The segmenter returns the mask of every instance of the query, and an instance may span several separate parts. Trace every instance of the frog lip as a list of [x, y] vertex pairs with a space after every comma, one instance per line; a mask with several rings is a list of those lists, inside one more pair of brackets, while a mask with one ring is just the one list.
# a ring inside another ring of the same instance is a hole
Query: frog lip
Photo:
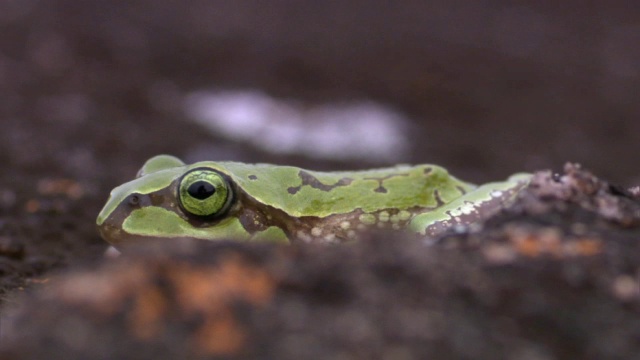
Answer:
[[134, 244], [147, 243], [167, 238], [148, 236], [134, 235], [130, 234], [123, 230], [119, 226], [111, 224], [108, 221], [97, 227], [102, 238], [118, 249]]
[[98, 225], [98, 231], [103, 239], [113, 245], [119, 245], [123, 240], [123, 231], [116, 226], [114, 226], [107, 221], [109, 219], [103, 219], [101, 222], [99, 218]]
[[113, 245], [115, 245], [123, 241], [124, 235], [120, 225], [118, 226], [117, 222], [114, 218], [114, 213], [107, 210], [106, 205], [101, 211], [98, 216], [96, 221], [97, 229], [101, 237], [106, 241]]
[[169, 237], [146, 236], [140, 235], [135, 235], [128, 233], [120, 228], [119, 226], [110, 224], [108, 221], [98, 226], [98, 230], [102, 238], [117, 249], [121, 251], [124, 249], [132, 247], [150, 245], [162, 245], [166, 243], [170, 243], [175, 240], [191, 241], [199, 243], [202, 242], [208, 242], [208, 240], [195, 238], [187, 236]]

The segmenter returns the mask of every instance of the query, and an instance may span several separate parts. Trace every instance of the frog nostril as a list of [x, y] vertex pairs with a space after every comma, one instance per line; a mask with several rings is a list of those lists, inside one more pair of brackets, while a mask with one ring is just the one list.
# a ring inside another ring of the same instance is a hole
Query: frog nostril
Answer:
[[140, 198], [137, 194], [133, 194], [128, 197], [128, 203], [133, 206], [135, 206], [139, 205], [140, 202]]

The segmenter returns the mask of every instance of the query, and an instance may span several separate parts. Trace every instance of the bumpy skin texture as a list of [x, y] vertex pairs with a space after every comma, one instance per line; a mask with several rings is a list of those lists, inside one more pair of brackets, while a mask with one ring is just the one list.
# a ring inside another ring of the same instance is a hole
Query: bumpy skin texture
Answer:
[[[258, 240], [322, 242], [342, 242], [357, 238], [359, 233], [375, 228], [410, 229], [414, 232], [425, 235], [435, 235], [455, 225], [465, 225], [486, 217], [503, 207], [527, 183], [530, 176], [526, 174], [516, 175], [504, 182], [492, 183], [478, 187], [454, 178], [444, 169], [434, 165], [400, 166], [390, 168], [345, 172], [316, 172], [295, 167], [264, 164], [248, 164], [233, 162], [203, 162], [187, 165], [177, 158], [166, 155], [159, 155], [147, 161], [134, 180], [115, 188], [97, 219], [99, 230], [105, 239], [116, 246], [140, 240], [175, 238]], [[212, 216], [204, 218], [189, 214], [181, 204], [180, 185], [184, 175], [196, 169], [216, 172], [225, 178], [230, 196], [228, 206]]]

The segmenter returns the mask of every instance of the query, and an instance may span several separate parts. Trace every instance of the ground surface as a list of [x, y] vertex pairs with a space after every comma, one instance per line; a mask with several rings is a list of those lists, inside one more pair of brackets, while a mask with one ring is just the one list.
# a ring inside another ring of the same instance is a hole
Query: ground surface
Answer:
[[640, 262], [640, 188], [627, 193], [569, 165], [564, 174], [539, 173], [510, 210], [500, 213], [475, 232], [448, 235], [431, 244], [389, 233], [349, 246], [267, 245], [233, 243], [177, 242], [164, 246], [138, 249], [113, 261], [77, 269], [43, 286], [13, 317], [3, 359], [103, 359], [244, 358], [303, 359], [454, 359], [635, 359], [640, 351]]
[[[18, 306], [23, 287], [36, 288], [56, 271], [71, 269], [83, 263], [101, 263], [105, 245], [95, 232], [94, 219], [112, 187], [131, 178], [145, 159], [158, 153], [172, 153], [190, 160], [202, 158], [276, 162], [322, 169], [338, 169], [388, 165], [374, 158], [358, 162], [306, 158], [297, 154], [276, 155], [212, 134], [184, 118], [181, 102], [186, 93], [208, 87], [260, 88], [275, 96], [315, 102], [365, 98], [390, 104], [406, 113], [412, 121], [411, 152], [397, 162], [425, 162], [443, 164], [459, 177], [477, 182], [500, 179], [515, 171], [551, 168], [559, 171], [566, 160], [577, 161], [616, 184], [615, 191], [640, 183], [640, 174], [632, 156], [640, 151], [640, 127], [638, 29], [640, 10], [634, 1], [597, 5], [545, 2], [515, 7], [507, 2], [472, 1], [432, 3], [409, 1], [402, 8], [357, 1], [319, 7], [312, 2], [276, 1], [267, 6], [243, 0], [225, 4], [209, 1], [151, 1], [103, 2], [66, 0], [42, 1], [0, 1], [0, 165], [0, 291], [5, 309]], [[447, 275], [436, 283], [463, 288], [464, 277], [429, 253], [442, 251], [462, 264], [481, 267], [497, 258], [502, 262], [493, 292], [534, 291], [533, 298], [556, 305], [536, 309], [535, 326], [568, 326], [571, 340], [565, 344], [570, 354], [605, 354], [591, 332], [616, 322], [612, 351], [622, 357], [634, 348], [629, 344], [638, 326], [629, 315], [637, 312], [634, 283], [637, 260], [635, 220], [610, 222], [611, 213], [572, 212], [571, 206], [542, 223], [574, 231], [576, 221], [606, 232], [566, 246], [579, 255], [563, 256], [556, 243], [570, 240], [565, 233], [544, 232], [533, 237], [552, 243], [541, 248], [516, 229], [508, 233], [507, 239], [522, 238], [515, 258], [508, 246], [489, 247], [500, 238], [487, 233], [462, 239], [479, 253], [420, 249], [434, 262], [425, 262], [415, 281], [430, 284], [432, 273]], [[442, 293], [418, 287], [415, 292], [435, 301], [434, 309], [448, 305], [447, 315], [462, 309], [470, 316], [443, 318], [458, 331], [433, 333], [435, 346], [425, 350], [441, 354], [465, 350], [440, 336], [470, 332], [480, 347], [512, 340], [493, 337], [483, 321], [498, 308], [485, 306], [474, 295], [447, 305], [437, 300]], [[376, 247], [320, 250], [329, 267], [352, 266], [356, 275], [376, 266]], [[550, 338], [514, 331], [533, 358], [562, 353]], [[325, 264], [312, 261], [315, 249], [300, 249], [283, 256], [312, 274]], [[276, 249], [239, 249], [229, 251], [255, 255], [259, 266], [272, 263]], [[363, 300], [369, 306], [389, 306], [391, 299], [368, 300], [347, 292], [344, 311]], [[370, 283], [375, 292], [410, 295], [409, 289], [390, 289], [376, 277]], [[593, 297], [604, 312], [585, 310], [570, 302]], [[506, 320], [506, 329], [528, 327], [515, 303], [513, 324]], [[388, 253], [411, 251], [417, 245], [394, 241]], [[314, 289], [300, 288], [300, 303], [315, 296]], [[347, 275], [344, 281], [349, 285], [366, 288], [369, 280], [357, 281]], [[593, 315], [593, 322], [575, 324], [582, 310]], [[541, 259], [523, 256], [521, 249], [546, 254]], [[366, 332], [362, 341], [387, 340], [388, 333], [369, 337]], [[406, 263], [397, 271], [413, 274], [414, 261]], [[400, 331], [400, 344], [409, 344], [411, 336]], [[559, 319], [557, 308], [576, 310]], [[586, 191], [596, 207], [603, 198]], [[289, 320], [273, 317], [286, 332]], [[131, 265], [125, 263], [99, 272], [117, 271]], [[530, 349], [528, 343], [544, 343], [544, 349]], [[273, 294], [281, 294], [282, 284], [276, 280]], [[517, 287], [530, 280], [533, 287], [517, 291]], [[485, 354], [486, 349], [470, 346], [465, 349]], [[634, 220], [634, 209], [620, 211]], [[582, 279], [574, 290], [572, 276]], [[457, 245], [455, 236], [444, 243]], [[404, 284], [417, 284], [407, 277]]]

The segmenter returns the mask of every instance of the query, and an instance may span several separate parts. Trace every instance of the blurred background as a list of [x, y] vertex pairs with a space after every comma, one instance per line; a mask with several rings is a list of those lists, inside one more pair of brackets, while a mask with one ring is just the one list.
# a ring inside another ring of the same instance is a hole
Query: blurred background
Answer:
[[124, 1], [0, 0], [0, 160], [2, 164], [0, 202], [8, 213], [31, 195], [41, 178], [66, 178], [81, 183], [86, 220], [94, 217], [112, 187], [131, 178], [148, 156], [169, 152], [190, 162], [202, 159], [284, 163], [318, 169], [362, 168], [400, 163], [438, 163], [463, 179], [475, 182], [503, 179], [513, 172], [560, 168], [567, 161], [579, 162], [602, 177], [624, 185], [640, 184], [640, 172], [634, 155], [639, 153], [640, 109], [640, 2], [529, 1], [525, 2], [468, 0], [440, 1], [290, 1], [130, 0]]
[[289, 164], [321, 170], [356, 169], [404, 163], [436, 163], [463, 179], [478, 183], [502, 179], [515, 172], [547, 169], [560, 170], [566, 161], [578, 162], [600, 177], [625, 186], [640, 185], [640, 171], [636, 157], [640, 150], [640, 1], [605, 1], [407, 0], [399, 2], [380, 1], [242, 0], [0, 0], [0, 289], [0, 310], [13, 301], [7, 293], [34, 283], [46, 283], [49, 269], [63, 268], [78, 260], [101, 259], [107, 244], [98, 237], [94, 220], [112, 188], [132, 178], [146, 159], [161, 152], [176, 155], [188, 162], [200, 160], [229, 160]]

